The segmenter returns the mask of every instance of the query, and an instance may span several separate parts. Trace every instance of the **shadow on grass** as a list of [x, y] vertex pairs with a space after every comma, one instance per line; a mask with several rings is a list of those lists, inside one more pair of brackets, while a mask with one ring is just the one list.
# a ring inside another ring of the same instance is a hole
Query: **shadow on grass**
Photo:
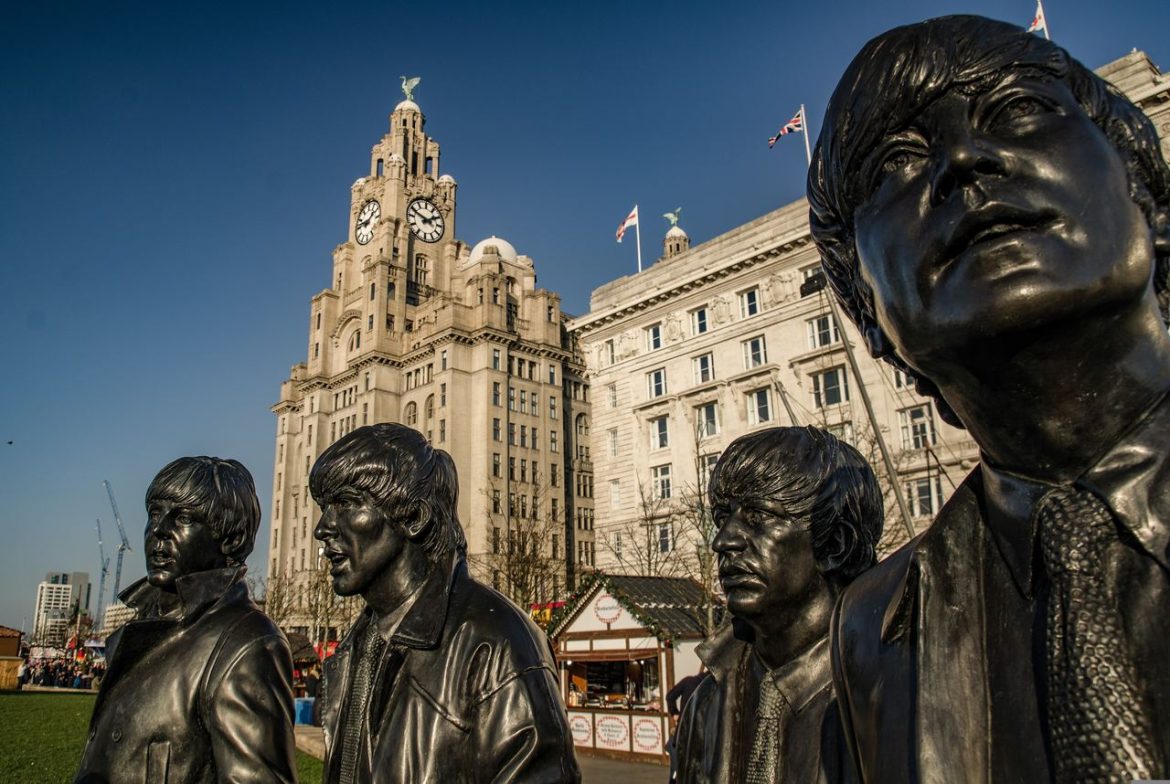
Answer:
[[[0, 782], [20, 782], [24, 784], [59, 784], [71, 781], [75, 774], [85, 742], [90, 718], [96, 695], [64, 693], [0, 691], [0, 778]], [[322, 777], [322, 763], [299, 751], [296, 756], [300, 784], [320, 784]]]

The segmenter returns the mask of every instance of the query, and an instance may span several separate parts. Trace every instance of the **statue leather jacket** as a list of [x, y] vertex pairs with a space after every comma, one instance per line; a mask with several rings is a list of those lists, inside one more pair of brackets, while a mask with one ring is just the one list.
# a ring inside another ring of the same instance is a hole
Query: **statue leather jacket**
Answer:
[[[464, 558], [453, 554], [447, 562], [436, 564], [384, 648], [374, 670], [367, 709], [363, 715], [354, 781], [382, 784], [458, 784], [462, 782], [580, 782], [550, 645], [542, 632], [515, 605], [495, 591], [470, 578]], [[321, 690], [321, 719], [326, 741], [325, 783], [340, 780], [341, 724], [357, 658], [355, 643], [375, 620], [368, 608], [325, 664]]]

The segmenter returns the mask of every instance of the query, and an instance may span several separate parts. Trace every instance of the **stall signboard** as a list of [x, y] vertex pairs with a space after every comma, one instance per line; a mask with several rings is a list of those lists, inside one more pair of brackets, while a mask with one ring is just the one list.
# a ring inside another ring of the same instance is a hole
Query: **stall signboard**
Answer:
[[593, 608], [596, 618], [601, 622], [607, 625], [610, 625], [618, 621], [622, 617], [623, 608], [617, 599], [613, 596], [607, 593], [600, 593], [595, 599]]
[[593, 747], [593, 718], [591, 714], [570, 711], [568, 715], [571, 734], [575, 745], [589, 747]]
[[655, 716], [637, 716], [632, 719], [632, 727], [633, 751], [641, 753], [662, 754], [664, 748], [663, 743], [662, 718]]
[[595, 717], [595, 748], [623, 751], [630, 751], [630, 720], [628, 716], [620, 715], [600, 715]]

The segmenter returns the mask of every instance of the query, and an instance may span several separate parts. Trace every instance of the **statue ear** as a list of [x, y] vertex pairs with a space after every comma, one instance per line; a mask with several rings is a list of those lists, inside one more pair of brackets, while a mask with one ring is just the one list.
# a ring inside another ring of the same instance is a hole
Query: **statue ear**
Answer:
[[433, 514], [429, 503], [425, 499], [414, 502], [409, 520], [406, 525], [406, 535], [412, 540], [417, 542], [424, 538], [429, 529], [433, 519]]
[[245, 531], [240, 531], [219, 541], [219, 546], [220, 552], [224, 555], [226, 562], [230, 565], [236, 562], [232, 554], [239, 552], [244, 546], [246, 535]]
[[1152, 224], [1154, 249], [1156, 257], [1170, 257], [1170, 209], [1163, 208], [1156, 211]]
[[878, 359], [890, 355], [892, 351], [888, 339], [879, 326], [867, 317], [863, 317], [860, 327], [862, 337], [872, 358]]
[[832, 537], [823, 544], [822, 552], [818, 560], [818, 565], [821, 572], [827, 574], [833, 574], [838, 573], [843, 565], [849, 560], [856, 544], [856, 533], [851, 525], [839, 525], [834, 526]]

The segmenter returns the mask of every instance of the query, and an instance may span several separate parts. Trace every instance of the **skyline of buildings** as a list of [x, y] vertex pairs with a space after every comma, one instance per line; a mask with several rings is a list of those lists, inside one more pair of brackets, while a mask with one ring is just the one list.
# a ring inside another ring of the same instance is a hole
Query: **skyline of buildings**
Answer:
[[68, 637], [68, 627], [76, 611], [84, 614], [89, 612], [90, 596], [92, 589], [88, 572], [51, 572], [37, 585], [33, 630], [31, 640], [38, 644], [58, 646], [63, 644]]

